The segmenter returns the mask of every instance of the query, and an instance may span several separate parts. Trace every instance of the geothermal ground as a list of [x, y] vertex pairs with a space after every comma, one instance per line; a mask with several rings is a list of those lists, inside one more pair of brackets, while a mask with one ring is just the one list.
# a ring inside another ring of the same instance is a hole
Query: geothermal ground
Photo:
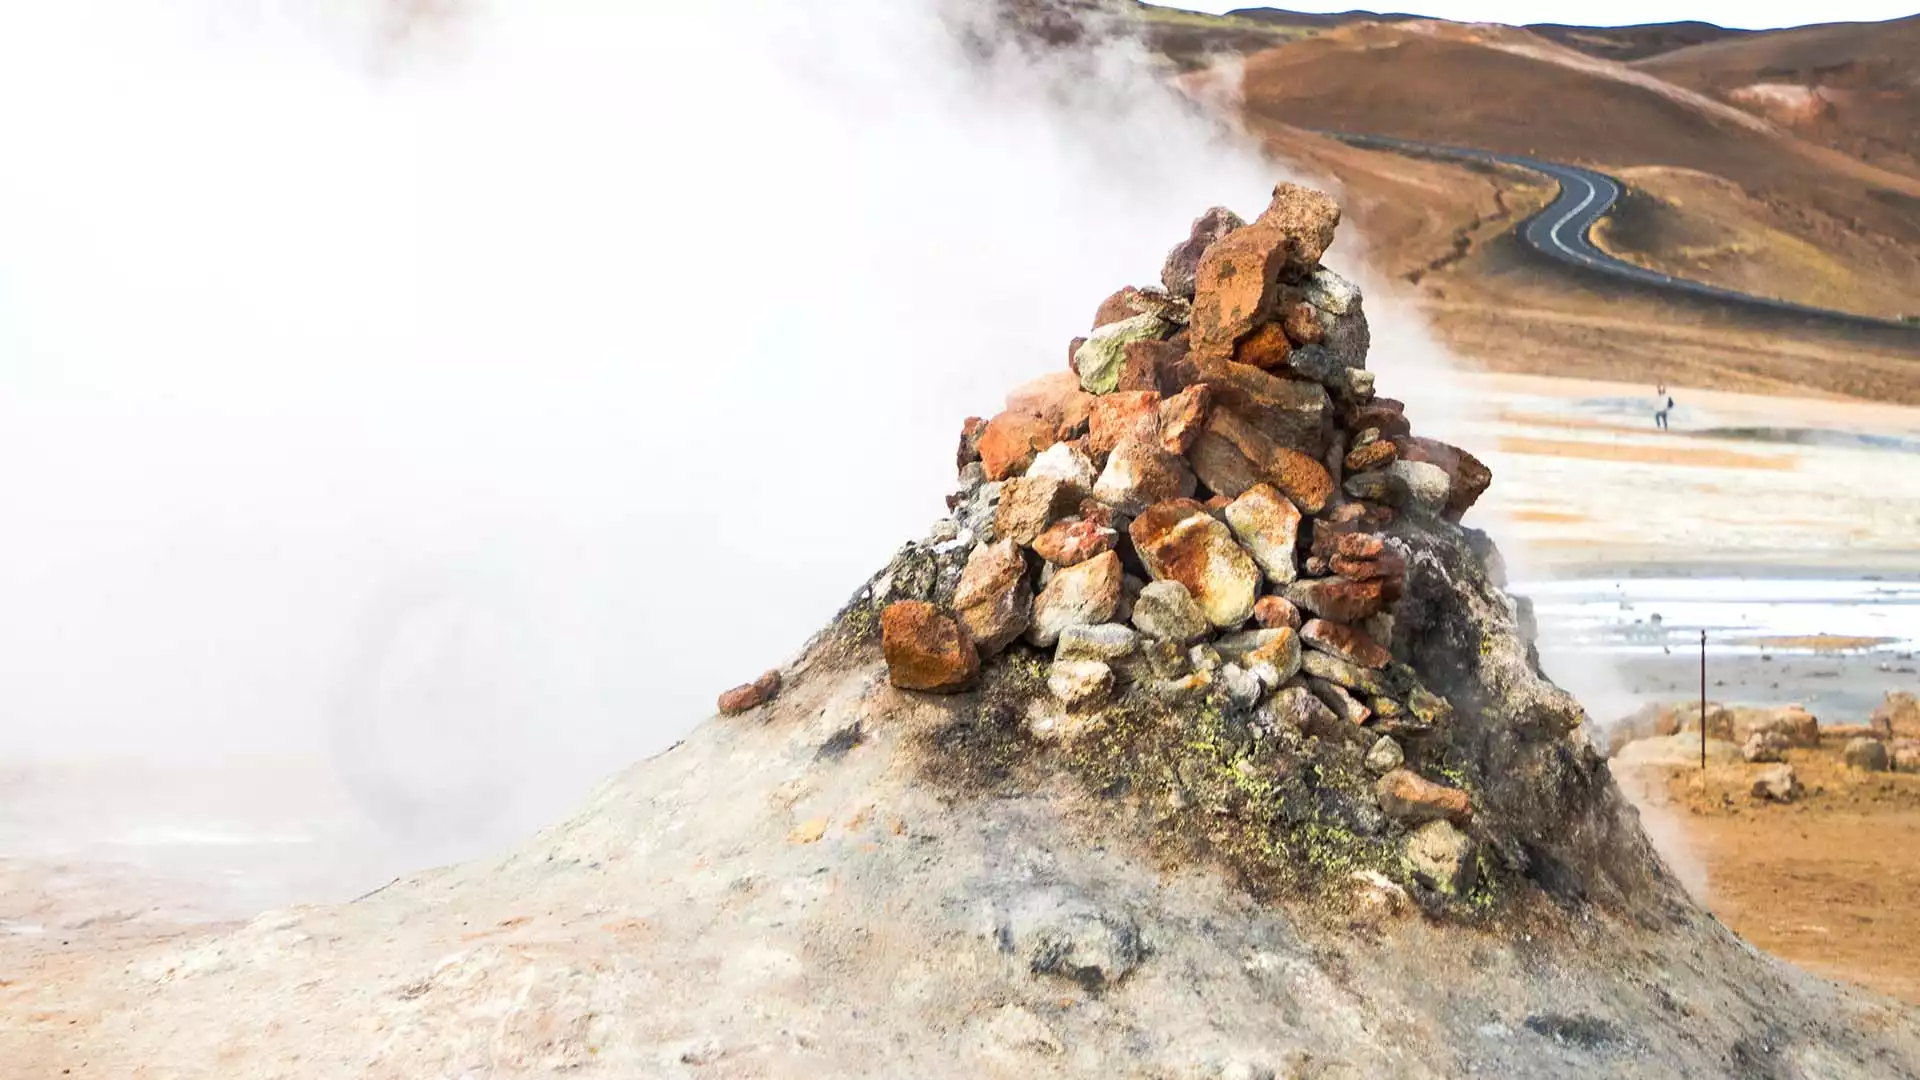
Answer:
[[[1502, 541], [1515, 591], [1535, 599], [1544, 667], [1603, 723], [1649, 703], [1688, 700], [1698, 691], [1698, 629], [1711, 632], [1709, 691], [1716, 702], [1807, 705], [1825, 724], [1862, 722], [1887, 690], [1920, 690], [1920, 558], [1908, 540], [1920, 526], [1920, 409], [1672, 389], [1679, 404], [1667, 433], [1654, 429], [1651, 387], [1522, 376], [1476, 375], [1431, 379], [1414, 394], [1442, 414], [1436, 394], [1453, 395], [1451, 438], [1484, 451], [1499, 480], [1474, 515]], [[137, 945], [288, 904], [348, 900], [428, 861], [473, 857], [483, 847], [398, 841], [363, 823], [339, 780], [309, 766], [266, 759], [178, 769], [94, 760], [7, 777], [0, 820], [0, 1011], [31, 1010], [28, 987]], [[1682, 879], [1730, 926], [1762, 947], [1819, 972], [1920, 1002], [1920, 956], [1876, 945], [1920, 933], [1920, 915], [1907, 902], [1920, 860], [1920, 780], [1900, 774], [1855, 778], [1821, 757], [1808, 767], [1809, 798], [1787, 807], [1747, 799], [1738, 766], [1716, 766], [1703, 787], [1682, 774], [1641, 777], [1627, 786]], [[280, 810], [263, 821], [258, 808], [269, 801]]]

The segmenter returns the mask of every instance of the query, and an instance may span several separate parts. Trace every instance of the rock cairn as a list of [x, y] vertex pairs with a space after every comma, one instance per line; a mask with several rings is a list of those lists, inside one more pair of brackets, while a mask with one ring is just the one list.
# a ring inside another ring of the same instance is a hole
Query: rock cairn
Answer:
[[1487, 489], [1492, 473], [1467, 451], [1414, 434], [1404, 403], [1378, 394], [1366, 362], [1370, 338], [1360, 290], [1320, 264], [1341, 216], [1329, 196], [1285, 183], [1251, 224], [1225, 209], [1208, 210], [1166, 258], [1159, 287], [1123, 288], [1101, 304], [1088, 333], [1071, 341], [1067, 369], [1016, 388], [998, 416], [965, 420], [958, 447], [959, 487], [927, 540], [907, 546], [860, 600], [878, 619], [886, 666], [895, 687], [922, 692], [967, 692], [998, 662], [1036, 665], [1055, 704], [1030, 726], [1037, 737], [1068, 743], [1134, 703], [1195, 712], [1217, 706], [1247, 717], [1254, 733], [1297, 732], [1364, 759], [1380, 812], [1421, 831], [1406, 856], [1449, 891], [1471, 876], [1463, 827], [1474, 813], [1468, 793], [1412, 769], [1407, 744], [1447, 728], [1453, 707], [1394, 652], [1395, 611], [1405, 591], [1408, 550], [1387, 531], [1406, 517], [1449, 529]]

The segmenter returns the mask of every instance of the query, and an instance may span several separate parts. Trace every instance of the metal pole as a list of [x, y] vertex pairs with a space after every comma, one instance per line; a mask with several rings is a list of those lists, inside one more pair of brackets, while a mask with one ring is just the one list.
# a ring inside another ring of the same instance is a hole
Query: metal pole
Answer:
[[1706, 700], [1707, 680], [1706, 657], [1707, 630], [1701, 629], [1700, 675], [1700, 768], [1704, 772], [1707, 766], [1707, 715]]

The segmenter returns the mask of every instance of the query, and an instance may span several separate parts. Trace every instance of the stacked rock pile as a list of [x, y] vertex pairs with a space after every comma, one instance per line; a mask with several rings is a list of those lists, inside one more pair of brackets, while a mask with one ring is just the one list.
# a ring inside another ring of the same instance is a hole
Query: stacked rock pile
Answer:
[[[871, 586], [891, 682], [910, 691], [953, 692], [972, 688], [985, 666], [1010, 653], [1042, 660], [1059, 715], [1047, 734], [1065, 740], [1131, 700], [1175, 708], [1222, 700], [1265, 732], [1287, 729], [1358, 749], [1377, 775], [1379, 808], [1401, 820], [1464, 823], [1472, 813], [1467, 793], [1426, 779], [1407, 766], [1403, 743], [1446, 727], [1452, 710], [1393, 649], [1395, 608], [1405, 588], [1407, 550], [1388, 531], [1402, 516], [1456, 523], [1490, 485], [1490, 470], [1464, 450], [1414, 434], [1403, 402], [1378, 395], [1366, 362], [1370, 338], [1359, 289], [1319, 264], [1341, 215], [1324, 193], [1285, 183], [1252, 224], [1221, 208], [1208, 211], [1166, 259], [1159, 288], [1123, 288], [1100, 306], [1089, 333], [1071, 343], [1068, 369], [1017, 388], [997, 416], [964, 421], [958, 455], [959, 487], [927, 541], [909, 546]], [[1457, 857], [1464, 841], [1450, 829], [1440, 844]]]

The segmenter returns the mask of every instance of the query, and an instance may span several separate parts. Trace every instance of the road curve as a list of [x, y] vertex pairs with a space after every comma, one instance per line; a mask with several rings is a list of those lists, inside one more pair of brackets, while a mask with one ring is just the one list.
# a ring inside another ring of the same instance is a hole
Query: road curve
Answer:
[[1550, 176], [1559, 183], [1559, 194], [1551, 204], [1522, 223], [1517, 234], [1529, 246], [1547, 256], [1590, 271], [1720, 302], [1866, 327], [1903, 329], [1920, 336], [1920, 324], [1816, 307], [1735, 291], [1688, 279], [1674, 277], [1617, 259], [1592, 244], [1590, 231], [1618, 200], [1624, 189], [1620, 180], [1590, 169], [1515, 155], [1376, 135], [1321, 131], [1325, 135], [1358, 147], [1515, 166]]

